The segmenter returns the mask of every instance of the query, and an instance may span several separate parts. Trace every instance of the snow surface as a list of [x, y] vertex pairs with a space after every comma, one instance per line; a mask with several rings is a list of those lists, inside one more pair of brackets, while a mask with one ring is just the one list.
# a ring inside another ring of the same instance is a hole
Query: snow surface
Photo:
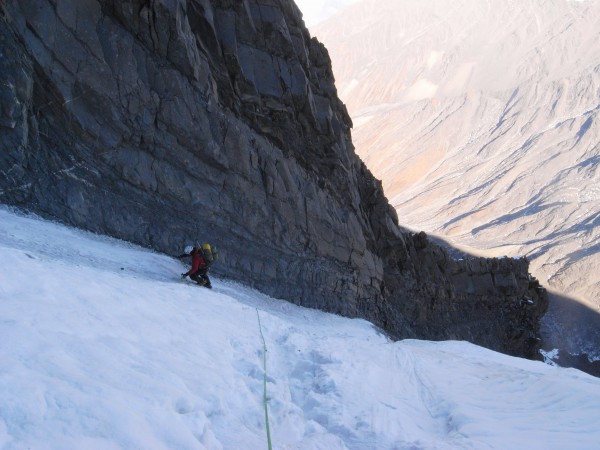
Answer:
[[248, 288], [217, 278], [212, 291], [179, 280], [184, 267], [180, 261], [117, 240], [79, 231], [0, 207], [0, 449], [267, 449], [263, 389], [264, 384], [262, 332], [266, 343], [268, 413], [273, 449], [599, 449], [600, 437], [600, 380], [574, 369], [564, 369], [496, 353], [464, 342], [390, 341], [366, 321], [343, 318], [270, 298]]

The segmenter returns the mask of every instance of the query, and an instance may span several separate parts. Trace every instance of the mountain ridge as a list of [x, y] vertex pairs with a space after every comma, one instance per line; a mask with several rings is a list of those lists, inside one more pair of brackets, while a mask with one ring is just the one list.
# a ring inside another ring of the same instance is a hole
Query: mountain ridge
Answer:
[[353, 140], [359, 153], [382, 183], [403, 224], [446, 237], [451, 243], [477, 249], [488, 256], [527, 255], [532, 260], [532, 272], [553, 289], [586, 302], [594, 311], [600, 309], [599, 194], [600, 129], [599, 125], [600, 71], [600, 1], [554, 2], [539, 0], [512, 2], [461, 0], [450, 5], [443, 1], [401, 2], [367, 0], [347, 7], [345, 11], [311, 29], [329, 47], [340, 97], [344, 100], [354, 121]]

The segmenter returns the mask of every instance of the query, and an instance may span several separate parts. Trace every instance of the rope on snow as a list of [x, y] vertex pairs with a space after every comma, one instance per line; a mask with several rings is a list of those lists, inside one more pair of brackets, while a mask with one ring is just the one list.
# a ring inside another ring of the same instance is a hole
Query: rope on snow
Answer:
[[264, 375], [263, 382], [263, 399], [265, 414], [265, 420], [267, 437], [268, 447], [269, 450], [272, 450], [268, 412], [267, 387], [267, 372], [266, 357], [267, 349], [263, 333], [258, 309], [256, 309], [257, 315], [260, 334], [263, 345], [263, 371]]

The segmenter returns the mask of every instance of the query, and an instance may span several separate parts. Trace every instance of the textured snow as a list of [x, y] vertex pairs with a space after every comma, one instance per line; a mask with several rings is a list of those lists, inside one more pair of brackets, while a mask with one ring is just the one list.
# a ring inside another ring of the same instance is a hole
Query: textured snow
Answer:
[[[180, 261], [116, 240], [68, 228], [30, 216], [18, 215], [2, 206], [0, 215], [0, 449], [32, 449], [267, 449], [263, 400], [263, 350], [259, 317], [267, 348], [266, 380], [270, 429], [274, 448], [283, 449], [565, 449], [596, 449], [600, 440], [600, 380], [578, 371], [507, 356], [463, 342], [389, 341], [369, 323], [302, 308], [260, 294], [243, 286], [216, 278], [213, 291], [179, 280], [184, 267]], [[234, 251], [221, 242], [221, 252]]]

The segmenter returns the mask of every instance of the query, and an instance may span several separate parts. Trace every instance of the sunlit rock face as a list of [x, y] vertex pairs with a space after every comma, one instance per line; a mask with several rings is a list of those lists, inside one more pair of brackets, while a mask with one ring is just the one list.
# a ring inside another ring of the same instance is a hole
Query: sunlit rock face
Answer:
[[291, 1], [165, 0], [149, 1], [73, 0], [11, 0], [0, 3], [1, 70], [5, 80], [0, 88], [0, 199], [95, 232], [116, 236], [175, 255], [194, 238], [219, 244], [220, 258], [214, 273], [245, 282], [274, 296], [344, 315], [369, 319], [395, 337], [468, 340], [510, 354], [537, 357], [540, 318], [547, 307], [547, 293], [529, 273], [527, 259], [454, 259], [423, 233], [411, 234], [398, 226], [397, 217], [376, 180], [355, 153], [350, 137], [351, 120], [338, 97], [327, 51], [305, 28], [299, 11]]
[[331, 52], [337, 88], [354, 121], [353, 140], [357, 150], [375, 176], [383, 180], [384, 190], [404, 225], [444, 236], [455, 244], [475, 248], [489, 256], [528, 255], [532, 262], [532, 272], [554, 289], [572, 297], [584, 298], [596, 311], [600, 306], [600, 1], [532, 0], [517, 1], [441, 0], [364, 0], [312, 30]]

